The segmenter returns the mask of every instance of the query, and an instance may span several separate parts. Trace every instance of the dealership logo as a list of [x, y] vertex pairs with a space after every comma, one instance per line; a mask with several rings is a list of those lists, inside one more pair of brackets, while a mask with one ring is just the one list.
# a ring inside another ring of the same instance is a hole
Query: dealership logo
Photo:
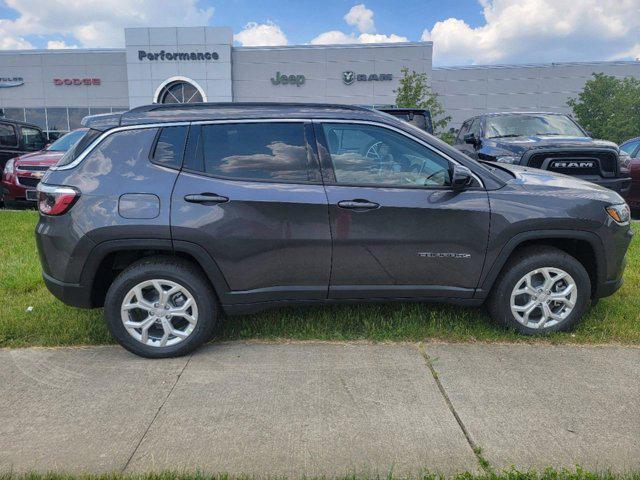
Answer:
[[196, 61], [214, 61], [219, 59], [219, 54], [216, 52], [167, 52], [163, 50], [159, 52], [149, 52], [138, 50], [138, 57], [139, 61], [149, 60], [150, 61]]
[[0, 77], [0, 88], [8, 88], [20, 86], [24, 84], [24, 79], [21, 77]]
[[82, 86], [80, 85], [89, 86], [97, 86], [101, 85], [101, 78], [54, 78], [53, 81], [54, 85], [59, 86]]
[[384, 81], [389, 81], [393, 80], [393, 74], [357, 74], [352, 71], [344, 71], [342, 74], [342, 80], [345, 85], [351, 85], [357, 82]]
[[587, 169], [594, 168], [596, 165], [594, 161], [556, 161], [551, 163], [551, 168], [575, 169]]
[[274, 85], [295, 85], [299, 87], [305, 84], [306, 79], [304, 75], [284, 75], [277, 71], [275, 78], [271, 78], [271, 83]]

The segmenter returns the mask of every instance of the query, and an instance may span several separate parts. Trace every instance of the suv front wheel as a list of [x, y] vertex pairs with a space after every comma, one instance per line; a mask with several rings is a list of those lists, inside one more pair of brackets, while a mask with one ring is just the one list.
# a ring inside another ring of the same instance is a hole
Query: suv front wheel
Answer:
[[208, 340], [212, 335], [217, 318], [217, 306], [214, 293], [209, 283], [200, 270], [190, 263], [181, 259], [157, 257], [142, 260], [131, 265], [117, 277], [109, 288], [105, 301], [105, 319], [110, 332], [123, 347], [140, 356], [151, 358], [175, 357], [187, 354]]
[[526, 248], [516, 254], [507, 264], [498, 278], [487, 303], [487, 307], [492, 318], [498, 323], [521, 333], [529, 335], [567, 330], [580, 320], [590, 305], [591, 287], [589, 275], [581, 263], [570, 255], [557, 248], [543, 246]]

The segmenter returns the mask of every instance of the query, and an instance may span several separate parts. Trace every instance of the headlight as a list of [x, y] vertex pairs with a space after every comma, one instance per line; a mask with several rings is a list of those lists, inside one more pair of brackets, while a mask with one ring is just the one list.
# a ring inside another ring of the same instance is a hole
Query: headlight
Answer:
[[4, 174], [9, 175], [13, 174], [14, 172], [14, 164], [15, 160], [13, 159], [11, 159], [7, 161], [4, 168]]
[[621, 150], [619, 154], [619, 158], [618, 162], [619, 168], [619, 172], [623, 174], [629, 174], [630, 172], [631, 166], [631, 162], [632, 160], [630, 155], [626, 152], [622, 150]]
[[519, 164], [520, 160], [520, 157], [512, 156], [507, 156], [509, 155], [505, 156], [498, 156], [496, 157], [496, 161], [500, 163], [515, 164]]
[[625, 203], [622, 204], [612, 205], [605, 208], [607, 213], [617, 224], [622, 225], [628, 225], [630, 221], [630, 210], [629, 206]]

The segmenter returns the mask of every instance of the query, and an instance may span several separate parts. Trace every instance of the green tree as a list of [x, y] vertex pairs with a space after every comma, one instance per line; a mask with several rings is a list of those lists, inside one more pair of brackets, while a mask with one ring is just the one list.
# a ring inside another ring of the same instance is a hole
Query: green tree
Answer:
[[399, 88], [393, 92], [396, 93], [396, 106], [402, 108], [418, 108], [430, 111], [435, 134], [444, 138], [449, 133], [443, 131], [451, 121], [451, 116], [446, 116], [444, 108], [438, 97], [438, 94], [432, 90], [428, 83], [428, 76], [424, 73], [419, 73], [411, 71], [406, 67], [402, 69]]
[[572, 109], [575, 117], [581, 125], [591, 133], [593, 137], [620, 143], [632, 137], [640, 136], [640, 80], [632, 77], [627, 77], [622, 79], [600, 73], [594, 73], [593, 78], [587, 81], [582, 91], [577, 98], [570, 99], [567, 103]]

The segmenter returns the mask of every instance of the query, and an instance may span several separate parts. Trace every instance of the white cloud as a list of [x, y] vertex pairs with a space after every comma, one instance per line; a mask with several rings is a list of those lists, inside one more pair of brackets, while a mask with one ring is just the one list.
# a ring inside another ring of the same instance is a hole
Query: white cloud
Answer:
[[19, 36], [13, 35], [3, 28], [2, 27], [2, 22], [0, 19], [0, 50], [9, 50], [30, 49], [35, 48], [30, 42]]
[[64, 40], [59, 41], [57, 40], [51, 40], [47, 42], [46, 47], [48, 49], [75, 49], [79, 47], [76, 45], [71, 45], [67, 44]]
[[234, 35], [234, 40], [245, 46], [274, 46], [287, 45], [288, 41], [286, 36], [279, 26], [269, 21], [267, 23], [261, 24], [254, 22], [250, 22], [246, 24], [244, 29], [237, 34]]
[[366, 7], [364, 4], [359, 4], [352, 7], [349, 11], [343, 18], [348, 25], [355, 26], [360, 33], [375, 33], [375, 27], [373, 18], [374, 12]]
[[618, 58], [632, 58], [633, 52], [639, 51], [633, 46], [640, 42], [640, 0], [522, 0], [516, 2], [509, 0], [480, 0], [486, 24], [473, 28], [461, 19], [451, 18], [436, 23], [431, 30], [424, 30], [421, 39], [434, 41], [434, 62], [438, 64], [465, 64], [542, 62], [547, 61], [588, 60]]
[[375, 13], [363, 4], [358, 4], [351, 8], [344, 18], [345, 22], [349, 25], [356, 27], [359, 33], [347, 33], [337, 30], [328, 31], [320, 34], [311, 40], [310, 44], [343, 44], [366, 43], [389, 43], [408, 42], [407, 37], [394, 34], [377, 34], [373, 17]]
[[0, 48], [16, 48], [5, 45], [6, 36], [18, 39], [26, 35], [46, 35], [55, 34], [72, 35], [83, 47], [120, 47], [124, 45], [124, 28], [144, 26], [199, 26], [208, 23], [213, 15], [213, 8], [200, 9], [196, 0], [5, 0], [6, 6], [17, 11], [19, 17], [14, 20], [0, 20]]

